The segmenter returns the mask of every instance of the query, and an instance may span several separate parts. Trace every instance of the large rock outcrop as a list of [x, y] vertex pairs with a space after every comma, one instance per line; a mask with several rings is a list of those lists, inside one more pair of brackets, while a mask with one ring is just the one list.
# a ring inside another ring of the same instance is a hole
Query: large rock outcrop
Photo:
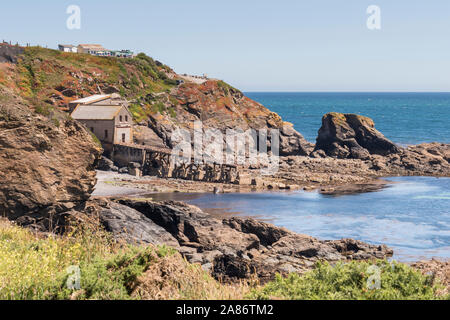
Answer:
[[63, 117], [58, 118], [56, 114], [50, 119], [32, 111], [27, 104], [6, 89], [0, 87], [0, 214], [5, 215], [12, 219], [26, 219], [30, 223], [34, 220], [41, 220], [60, 212], [66, 211], [79, 205], [90, 197], [96, 182], [95, 163], [102, 151], [101, 147], [95, 143], [90, 133], [81, 125], [73, 120]]
[[354, 114], [328, 113], [322, 119], [322, 125], [319, 131], [316, 144], [313, 155], [320, 155], [320, 152], [324, 152], [328, 156], [345, 159], [346, 158], [365, 159], [373, 154], [385, 156], [391, 154], [398, 153], [400, 149], [391, 141], [385, 138], [383, 134], [376, 130], [373, 120], [367, 117]]

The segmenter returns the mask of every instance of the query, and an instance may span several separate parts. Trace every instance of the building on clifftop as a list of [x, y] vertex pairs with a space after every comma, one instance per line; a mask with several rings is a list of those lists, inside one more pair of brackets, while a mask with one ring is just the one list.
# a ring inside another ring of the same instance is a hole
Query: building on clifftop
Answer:
[[67, 52], [76, 53], [78, 52], [78, 48], [76, 46], [70, 45], [61, 44], [57, 46], [60, 51]]
[[70, 103], [72, 104], [76, 103], [76, 106], [71, 114], [72, 118], [77, 120], [85, 125], [100, 141], [106, 152], [111, 152], [114, 144], [129, 144], [133, 143], [133, 122], [132, 115], [125, 104], [121, 103], [120, 100], [115, 100], [109, 95], [94, 95], [94, 96], [83, 98]]
[[78, 53], [83, 53], [100, 56], [110, 56], [111, 54], [109, 50], [105, 49], [102, 45], [98, 44], [81, 44], [79, 45], [78, 46]]

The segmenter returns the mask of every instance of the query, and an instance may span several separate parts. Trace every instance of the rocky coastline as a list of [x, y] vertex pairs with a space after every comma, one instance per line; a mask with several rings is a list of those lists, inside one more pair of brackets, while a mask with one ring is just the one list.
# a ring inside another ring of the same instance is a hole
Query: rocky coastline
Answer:
[[[157, 202], [146, 199], [92, 197], [97, 180], [95, 171], [103, 150], [89, 130], [57, 109], [74, 96], [64, 96], [67, 92], [88, 94], [119, 91], [108, 78], [108, 70], [99, 70], [104, 60], [80, 70], [58, 63], [57, 58], [68, 64], [69, 56], [52, 55], [53, 60], [43, 57], [36, 58], [28, 51], [27, 68], [23, 67], [21, 53], [8, 51], [8, 57], [2, 65], [0, 83], [0, 214], [22, 226], [32, 228], [38, 232], [61, 234], [73, 218], [79, 223], [92, 221], [104, 227], [115, 239], [137, 244], [168, 245], [178, 250], [188, 261], [199, 264], [216, 278], [228, 281], [257, 277], [263, 281], [271, 279], [277, 273], [303, 272], [312, 268], [317, 261], [331, 262], [357, 260], [383, 259], [392, 255], [393, 251], [382, 244], [371, 245], [352, 239], [324, 241], [251, 219], [217, 219], [195, 207], [179, 202]], [[177, 76], [171, 69], [151, 60], [161, 73], [155, 84], [165, 89], [158, 93], [147, 93], [149, 84], [144, 81], [131, 85], [129, 79], [139, 71], [133, 62], [123, 68], [130, 74], [120, 76], [118, 82], [127, 95], [141, 89], [142, 96], [132, 97], [138, 118], [136, 142], [171, 147], [170, 135], [177, 126], [189, 128], [191, 122], [201, 119], [206, 127], [222, 130], [229, 128], [280, 129], [280, 168], [273, 176], [259, 177], [259, 168], [246, 167], [242, 169], [250, 178], [248, 183], [239, 184], [211, 183], [158, 178], [115, 181], [127, 186], [137, 186], [144, 191], [165, 192], [207, 191], [232, 192], [248, 190], [274, 190], [319, 189], [324, 193], [343, 192], [364, 188], [377, 188], [379, 177], [418, 175], [450, 177], [450, 144], [432, 143], [403, 148], [394, 144], [377, 131], [371, 119], [357, 115], [330, 113], [323, 117], [316, 144], [309, 143], [289, 124], [260, 104], [247, 98], [238, 90], [220, 81], [207, 81], [201, 84], [189, 83], [168, 88], [168, 80]], [[37, 92], [34, 97], [24, 89], [20, 72], [31, 68], [35, 73], [56, 69], [67, 75], [63, 82], [45, 84], [41, 88], [37, 82], [30, 85], [30, 92]], [[149, 80], [150, 76], [140, 75], [136, 78]], [[113, 164], [105, 169], [112, 170]], [[54, 109], [46, 109], [50, 104]], [[159, 111], [153, 112], [156, 105]]]

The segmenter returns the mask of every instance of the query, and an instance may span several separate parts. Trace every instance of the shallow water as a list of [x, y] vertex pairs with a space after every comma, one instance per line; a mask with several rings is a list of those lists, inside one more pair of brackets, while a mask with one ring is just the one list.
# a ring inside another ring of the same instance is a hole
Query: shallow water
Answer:
[[294, 231], [323, 239], [331, 239], [352, 238], [375, 244], [383, 243], [393, 248], [395, 253], [394, 258], [401, 261], [414, 261], [435, 257], [449, 259], [450, 255], [450, 178], [412, 177], [396, 177], [387, 179], [393, 183], [376, 192], [337, 196], [324, 195], [317, 192], [284, 192], [217, 194], [191, 194], [157, 195], [159, 199], [168, 197], [198, 206], [208, 212], [222, 216], [231, 215], [257, 218]]

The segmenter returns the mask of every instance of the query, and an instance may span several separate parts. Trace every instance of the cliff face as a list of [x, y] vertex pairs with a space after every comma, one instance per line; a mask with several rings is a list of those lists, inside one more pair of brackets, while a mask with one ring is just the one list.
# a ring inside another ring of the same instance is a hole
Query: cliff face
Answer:
[[87, 130], [78, 123], [60, 114], [55, 113], [51, 119], [33, 112], [25, 101], [16, 96], [9, 90], [0, 86], [0, 212], [12, 219], [28, 214], [27, 219], [32, 219], [34, 213], [37, 219], [43, 219], [53, 214], [65, 211], [82, 203], [89, 198], [96, 181], [94, 168], [96, 160], [102, 152], [101, 148]]
[[307, 155], [310, 147], [303, 136], [293, 129], [291, 124], [283, 121], [280, 116], [254, 101], [243, 95], [243, 93], [221, 81], [211, 80], [202, 84], [186, 83], [175, 88], [169, 93], [163, 93], [153, 98], [157, 104], [161, 105], [164, 110], [173, 110], [167, 114], [160, 112], [149, 115], [149, 120], [144, 122], [144, 126], [148, 126], [152, 131], [158, 134], [164, 144], [171, 146], [171, 134], [175, 128], [182, 128], [191, 129], [194, 121], [202, 121], [203, 128], [213, 128], [225, 133], [227, 129], [241, 129], [245, 131], [249, 129], [280, 129], [280, 155]]

